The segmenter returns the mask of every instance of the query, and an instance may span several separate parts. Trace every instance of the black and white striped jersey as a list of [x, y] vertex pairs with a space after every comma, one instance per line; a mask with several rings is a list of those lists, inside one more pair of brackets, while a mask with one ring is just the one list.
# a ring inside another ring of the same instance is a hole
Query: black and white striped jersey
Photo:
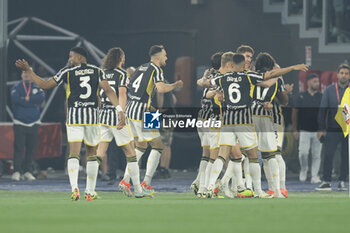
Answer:
[[164, 82], [164, 77], [162, 69], [151, 62], [139, 66], [131, 78], [131, 81], [129, 87], [128, 100], [126, 108], [126, 114], [129, 119], [136, 120], [142, 120], [144, 111], [148, 111], [150, 107], [152, 94], [153, 91], [157, 82]]
[[212, 114], [213, 112], [213, 104], [212, 99], [206, 97], [207, 93], [212, 89], [210, 88], [205, 88], [203, 92], [203, 95], [201, 99], [201, 108], [198, 113], [198, 119], [201, 120], [208, 120]]
[[[219, 88], [216, 89], [212, 88], [206, 88], [203, 90], [203, 94], [201, 100], [201, 108], [198, 113], [198, 119], [203, 120], [207, 120], [210, 118], [219, 120], [221, 115], [221, 104], [216, 95], [212, 98], [207, 98], [206, 96], [209, 91], [212, 91], [219, 90]], [[221, 75], [219, 71], [215, 71], [208, 77], [210, 78], [214, 78], [220, 75]]]
[[[99, 123], [106, 126], [116, 126], [118, 121], [118, 115], [117, 111], [104, 92], [102, 88], [100, 91], [101, 103], [101, 107], [99, 113]], [[110, 70], [104, 70], [106, 77], [107, 80], [112, 89], [116, 92], [117, 97], [119, 98], [119, 87], [123, 87], [127, 88], [129, 83], [129, 79], [128, 74], [125, 70], [117, 68]]]
[[272, 110], [266, 110], [264, 107], [264, 102], [272, 102], [276, 96], [278, 92], [280, 92], [285, 91], [285, 87], [283, 79], [279, 78], [276, 83], [272, 86], [268, 88], [257, 86], [254, 87], [253, 98], [253, 102], [251, 107], [253, 116], [272, 116]]
[[53, 78], [58, 84], [65, 83], [66, 85], [66, 95], [68, 106], [68, 113], [66, 123], [68, 125], [94, 125], [98, 124], [98, 96], [99, 82], [106, 79], [104, 72], [99, 68], [93, 65], [87, 64], [83, 64], [70, 68], [66, 67], [60, 70]]
[[216, 87], [220, 87], [223, 92], [224, 96], [223, 111], [223, 125], [233, 125], [252, 124], [252, 117], [251, 106], [254, 87], [255, 84], [264, 80], [263, 74], [249, 71], [250, 72], [238, 72], [228, 73], [219, 76], [211, 80], [211, 84]]
[[273, 101], [273, 107], [271, 111], [272, 111], [272, 115], [273, 123], [280, 125], [284, 125], [284, 119], [281, 106], [275, 101]]

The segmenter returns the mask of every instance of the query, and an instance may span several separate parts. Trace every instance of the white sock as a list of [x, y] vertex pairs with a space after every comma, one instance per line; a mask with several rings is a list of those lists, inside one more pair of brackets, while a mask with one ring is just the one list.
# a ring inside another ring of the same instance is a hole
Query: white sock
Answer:
[[244, 170], [245, 180], [246, 188], [253, 190], [252, 185], [252, 178], [250, 174], [250, 170], [249, 159], [250, 158], [246, 157], [245, 156], [243, 166]]
[[86, 170], [87, 177], [86, 182], [86, 193], [93, 195], [95, 194], [96, 181], [98, 173], [99, 164], [96, 160], [94, 161], [87, 161]]
[[[128, 172], [128, 167], [127, 165], [125, 170], [124, 177], [125, 178], [123, 178], [126, 183], [130, 183], [130, 178], [131, 178], [129, 173]], [[143, 152], [137, 148], [135, 149], [137, 162], [139, 162], [139, 161], [144, 153], [145, 152]]]
[[207, 160], [203, 160], [204, 157], [203, 156], [200, 162], [198, 173], [196, 179], [192, 182], [195, 183], [199, 183], [201, 175], [202, 174], [205, 172], [206, 167], [208, 163], [208, 161]]
[[148, 158], [147, 163], [146, 170], [146, 174], [144, 180], [147, 185], [150, 185], [152, 180], [152, 178], [158, 166], [159, 162], [159, 161], [161, 154], [159, 151], [152, 149]]
[[242, 163], [240, 162], [235, 162], [234, 161], [233, 166], [234, 179], [231, 179], [236, 181], [232, 181], [232, 183], [236, 183], [236, 189], [239, 188], [239, 191], [241, 191], [245, 189], [245, 187], [242, 176]]
[[262, 192], [261, 185], [261, 168], [259, 163], [250, 162], [249, 164], [250, 174], [251, 176], [254, 189], [254, 192], [258, 195]]
[[213, 166], [210, 173], [209, 183], [208, 187], [212, 187], [211, 188], [215, 187], [216, 180], [217, 180], [222, 170], [224, 164], [223, 160], [219, 158], [217, 158], [213, 164]]
[[67, 167], [69, 178], [70, 183], [72, 191], [73, 193], [75, 189], [78, 188], [78, 183], [79, 165], [79, 160], [76, 158], [69, 158], [67, 161]]
[[286, 165], [284, 160], [282, 156], [280, 155], [276, 155], [276, 157], [279, 167], [280, 182], [280, 186], [282, 189], [286, 189], [285, 180], [286, 182]]
[[207, 189], [208, 188], [210, 176], [212, 169], [214, 161], [209, 161], [206, 168], [205, 173], [205, 179], [204, 184], [205, 182], [204, 188], [203, 186], [203, 191], [205, 191], [204, 189]]
[[209, 163], [208, 161], [204, 160], [202, 160], [200, 164], [198, 175], [199, 175], [199, 192], [202, 193], [206, 190], [204, 190], [205, 186], [205, 180], [206, 172], [205, 174], [207, 166]]
[[133, 185], [134, 187], [134, 191], [138, 193], [141, 193], [142, 191], [140, 184], [140, 178], [139, 167], [138, 162], [129, 162], [127, 163], [127, 167], [128, 173], [129, 173], [132, 180]]
[[227, 168], [223, 177], [221, 180], [221, 182], [224, 186], [228, 186], [229, 181], [233, 176], [234, 172], [233, 169], [234, 163], [231, 159], [228, 164]]
[[278, 163], [276, 159], [277, 158], [270, 158], [268, 161], [270, 169], [271, 175], [271, 179], [273, 187], [273, 191], [275, 192], [276, 197], [278, 197], [282, 195], [280, 191], [280, 185], [279, 168]]
[[263, 163], [263, 168], [266, 179], [268, 183], [268, 189], [273, 191], [273, 186], [272, 184], [273, 182], [271, 178], [271, 172], [268, 160], [266, 159], [262, 159]]

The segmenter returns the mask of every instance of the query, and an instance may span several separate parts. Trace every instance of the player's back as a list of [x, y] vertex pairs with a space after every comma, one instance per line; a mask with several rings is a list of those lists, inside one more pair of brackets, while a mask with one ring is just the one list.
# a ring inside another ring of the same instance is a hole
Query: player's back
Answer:
[[142, 116], [143, 112], [149, 110], [151, 102], [152, 93], [154, 89], [157, 82], [164, 82], [163, 72], [162, 69], [151, 62], [139, 66], [136, 71], [132, 77], [131, 76], [131, 81], [129, 87], [128, 99], [127, 108], [127, 114], [128, 118], [136, 120], [142, 120]]
[[[246, 73], [242, 72], [233, 72], [231, 73], [227, 73], [223, 75], [218, 77], [220, 80], [220, 87], [224, 93], [224, 106], [229, 109], [238, 109], [250, 107], [252, 100], [252, 91], [256, 83], [256, 79], [252, 79], [251, 74]], [[259, 79], [262, 79], [262, 76], [260, 76]]]
[[[118, 115], [114, 105], [110, 102], [109, 98], [106, 95], [102, 88], [100, 91], [101, 103], [101, 107], [99, 116], [99, 120], [100, 124], [107, 126], [115, 126], [117, 123]], [[111, 88], [115, 91], [118, 98], [119, 98], [119, 87], [123, 86], [127, 88], [128, 82], [128, 76], [126, 71], [122, 69], [118, 68], [113, 68], [115, 69], [104, 70], [106, 78]]]
[[54, 78], [57, 83], [60, 84], [63, 82], [66, 83], [66, 94], [68, 106], [68, 113], [67, 124], [70, 125], [93, 124], [97, 124], [97, 117], [98, 97], [97, 93], [98, 93], [99, 82], [104, 79], [104, 75], [103, 71], [99, 68], [93, 65], [87, 64], [83, 64], [70, 68], [63, 68]]
[[132, 76], [130, 84], [129, 97], [132, 100], [136, 100], [142, 102], [147, 102], [150, 100], [155, 84], [155, 82], [160, 81], [161, 77], [157, 77], [159, 76], [163, 76], [163, 74], [162, 69], [151, 62], [144, 64], [137, 68], [137, 69], [133, 76]]
[[254, 87], [253, 96], [252, 110], [254, 116], [270, 116], [271, 114], [271, 110], [266, 110], [264, 107], [264, 102], [273, 102], [274, 98], [276, 97], [277, 93], [285, 90], [284, 82], [283, 79], [278, 79], [276, 83], [270, 87], [268, 88], [257, 86]]

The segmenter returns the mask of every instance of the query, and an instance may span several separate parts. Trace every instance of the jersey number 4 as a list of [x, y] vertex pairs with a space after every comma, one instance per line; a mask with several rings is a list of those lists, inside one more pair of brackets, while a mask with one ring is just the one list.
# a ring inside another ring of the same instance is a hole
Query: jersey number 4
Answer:
[[142, 80], [143, 74], [143, 73], [139, 76], [138, 76], [132, 84], [132, 86], [135, 90], [135, 92], [136, 94], [140, 86]]

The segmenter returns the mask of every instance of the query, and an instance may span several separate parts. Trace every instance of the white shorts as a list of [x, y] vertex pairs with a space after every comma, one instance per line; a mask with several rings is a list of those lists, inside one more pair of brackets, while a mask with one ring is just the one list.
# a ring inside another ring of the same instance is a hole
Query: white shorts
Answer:
[[254, 125], [255, 130], [258, 138], [258, 147], [259, 151], [264, 152], [275, 152], [277, 149], [277, 135], [274, 126], [274, 124], [271, 117], [262, 116], [258, 117], [259, 116], [253, 116], [252, 118]]
[[129, 123], [132, 133], [134, 137], [138, 137], [138, 142], [150, 141], [158, 137], [160, 137], [160, 134], [158, 129], [145, 129], [144, 130], [142, 121], [137, 121], [130, 119], [129, 118]]
[[277, 135], [277, 146], [282, 149], [284, 136], [284, 127], [285, 126], [281, 125], [274, 123], [274, 128]]
[[119, 130], [115, 127], [109, 126], [100, 125], [100, 129], [101, 135], [100, 142], [111, 142], [113, 139], [114, 138], [117, 145], [119, 146], [123, 146], [128, 144], [132, 141], [134, 140], [131, 130], [129, 125], [124, 126], [121, 130]]
[[67, 134], [68, 142], [80, 142], [84, 141], [85, 144], [89, 146], [97, 146], [100, 140], [100, 133], [99, 126], [97, 125], [75, 125], [71, 126], [66, 126], [67, 128]]
[[197, 128], [198, 134], [200, 138], [202, 147], [209, 146], [211, 150], [212, 149], [215, 149], [219, 147], [219, 138], [220, 130], [218, 129], [211, 129], [205, 128], [207, 129], [201, 128]]
[[237, 140], [238, 140], [242, 149], [247, 150], [251, 149], [257, 146], [257, 139], [256, 134], [254, 130], [253, 125], [235, 125], [225, 126], [225, 125], [220, 129], [220, 134], [219, 145], [225, 145], [234, 146], [237, 144]]

